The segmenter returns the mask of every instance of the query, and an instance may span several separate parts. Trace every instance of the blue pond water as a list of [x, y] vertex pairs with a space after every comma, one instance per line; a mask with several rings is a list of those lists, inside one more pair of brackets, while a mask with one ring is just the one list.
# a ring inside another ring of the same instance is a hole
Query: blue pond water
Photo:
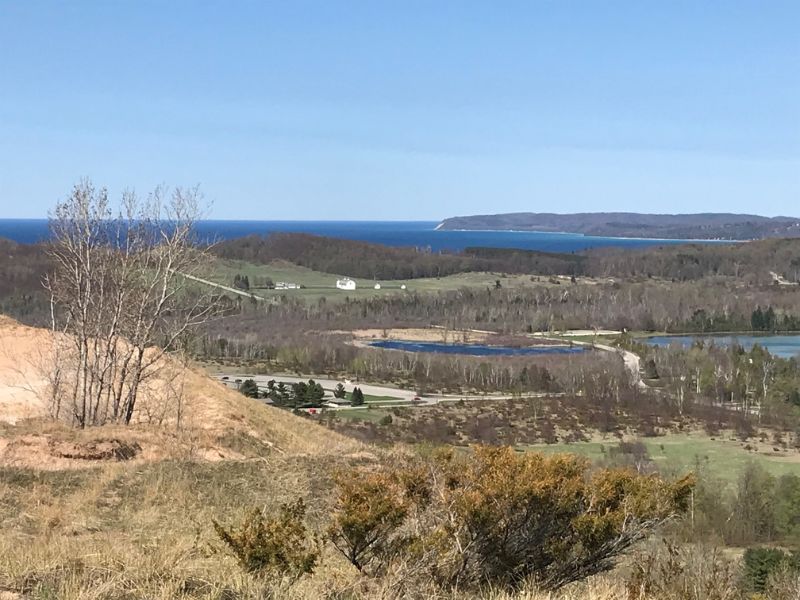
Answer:
[[587, 348], [579, 346], [546, 346], [524, 347], [491, 346], [476, 344], [453, 344], [430, 342], [419, 342], [396, 340], [382, 340], [369, 343], [373, 347], [414, 352], [421, 352], [468, 355], [473, 356], [513, 356], [536, 355], [571, 354], [584, 352]]
[[[631, 248], [687, 243], [687, 240], [660, 240], [585, 236], [580, 234], [504, 231], [439, 231], [435, 229], [437, 222], [420, 221], [262, 221], [207, 220], [197, 224], [197, 232], [200, 237], [218, 240], [231, 239], [253, 234], [264, 235], [275, 232], [300, 232], [345, 239], [355, 240], [392, 246], [407, 246], [429, 248], [434, 251], [460, 251], [467, 247], [513, 248], [554, 252], [579, 252], [587, 249], [612, 246]], [[48, 227], [46, 219], [0, 219], [0, 237], [7, 238], [23, 243], [33, 243], [48, 238]]]
[[749, 351], [756, 343], [768, 350], [771, 354], [784, 358], [800, 357], [800, 334], [766, 336], [760, 335], [742, 335], [674, 336], [656, 336], [647, 338], [646, 342], [651, 345], [662, 346], [668, 346], [672, 344], [679, 344], [685, 347], [689, 347], [697, 340], [702, 340], [708, 343], [713, 343], [718, 346], [729, 346], [733, 343], [737, 343]]

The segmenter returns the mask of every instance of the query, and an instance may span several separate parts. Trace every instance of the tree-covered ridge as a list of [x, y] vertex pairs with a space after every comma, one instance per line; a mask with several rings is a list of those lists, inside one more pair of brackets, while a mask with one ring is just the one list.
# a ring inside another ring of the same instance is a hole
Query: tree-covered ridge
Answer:
[[438, 253], [426, 248], [398, 247], [299, 233], [276, 233], [268, 236], [253, 235], [223, 242], [216, 247], [217, 256], [265, 264], [278, 260], [285, 260], [314, 270], [360, 278], [389, 280], [428, 277], [438, 277], [467, 272], [498, 271], [513, 273], [534, 273], [546, 275], [563, 274], [578, 274], [583, 271], [584, 256], [513, 249], [469, 248], [459, 253]]
[[693, 214], [586, 213], [566, 214], [542, 213], [509, 213], [503, 214], [454, 217], [446, 219], [439, 225], [439, 229], [458, 230], [515, 230], [568, 232], [599, 236], [687, 239], [715, 239], [746, 240], [773, 237], [800, 237], [800, 218], [778, 216], [773, 218], [754, 215], [715, 213]]
[[757, 283], [772, 283], [777, 275], [786, 283], [800, 282], [800, 239], [771, 239], [739, 244], [688, 244], [659, 246], [642, 249], [616, 248], [593, 249], [582, 253], [553, 253], [519, 249], [469, 247], [458, 253], [439, 253], [419, 248], [397, 247], [298, 233], [286, 233], [267, 236], [249, 236], [223, 242], [214, 249], [219, 257], [267, 264], [276, 260], [285, 260], [315, 270], [368, 279], [409, 279], [421, 277], [438, 277], [467, 272], [499, 272], [536, 275], [565, 275], [626, 278], [652, 277], [685, 281], [713, 277], [731, 277]]

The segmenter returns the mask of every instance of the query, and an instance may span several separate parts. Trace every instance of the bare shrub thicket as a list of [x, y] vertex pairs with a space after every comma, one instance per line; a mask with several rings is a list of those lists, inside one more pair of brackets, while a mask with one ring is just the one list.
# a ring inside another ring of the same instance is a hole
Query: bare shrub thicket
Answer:
[[[86, 180], [75, 187], [69, 197], [57, 205], [50, 217], [52, 239], [48, 251], [54, 266], [44, 282], [51, 299], [51, 325], [54, 332], [49, 388], [52, 415], [83, 427], [112, 422], [130, 424], [144, 389], [161, 386], [152, 381], [166, 363], [166, 353], [181, 348], [192, 329], [206, 321], [215, 311], [215, 300], [188, 279], [205, 261], [207, 248], [195, 242], [193, 230], [200, 213], [200, 195], [197, 189], [154, 190], [144, 201], [132, 192], [124, 193], [118, 206], [113, 206], [105, 189], [97, 189]], [[158, 391], [168, 396], [177, 389]]]

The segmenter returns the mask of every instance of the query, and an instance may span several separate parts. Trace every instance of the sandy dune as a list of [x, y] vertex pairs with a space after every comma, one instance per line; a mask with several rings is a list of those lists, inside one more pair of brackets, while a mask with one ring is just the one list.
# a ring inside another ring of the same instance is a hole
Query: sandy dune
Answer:
[[273, 451], [292, 454], [320, 454], [360, 452], [363, 448], [361, 444], [298, 416], [245, 397], [209, 377], [198, 369], [187, 367], [167, 359], [141, 396], [130, 428], [119, 425], [88, 428], [83, 432], [51, 420], [45, 399], [47, 388], [47, 361], [52, 359], [53, 338], [50, 331], [25, 326], [0, 315], [0, 424], [5, 423], [0, 429], [0, 464], [31, 465], [61, 469], [67, 461], [91, 463], [92, 459], [82, 459], [83, 454], [103, 456], [118, 442], [140, 445], [137, 458], [156, 459], [180, 453], [189, 453], [196, 458], [217, 460], [242, 458], [249, 454]]
[[22, 419], [39, 417], [47, 414], [46, 406], [40, 395], [47, 383], [40, 367], [44, 358], [48, 355], [50, 346], [50, 335], [47, 331], [24, 326], [0, 314], [0, 421], [13, 424]]

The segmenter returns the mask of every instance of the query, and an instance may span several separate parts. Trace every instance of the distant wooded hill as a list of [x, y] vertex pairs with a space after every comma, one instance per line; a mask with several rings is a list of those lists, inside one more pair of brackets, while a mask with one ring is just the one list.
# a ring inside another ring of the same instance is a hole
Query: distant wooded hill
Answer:
[[[222, 242], [213, 249], [220, 257], [265, 264], [278, 260], [287, 261], [319, 271], [358, 278], [382, 280], [445, 276], [459, 273], [483, 271], [536, 276], [563, 275], [610, 277], [621, 280], [673, 279], [678, 281], [699, 280], [710, 277], [731, 277], [744, 284], [795, 283], [800, 282], [800, 239], [775, 239], [733, 244], [688, 244], [655, 246], [642, 249], [611, 248], [597, 249], [578, 254], [562, 254], [510, 249], [486, 248], [468, 248], [459, 253], [437, 253], [411, 248], [398, 248], [306, 234], [288, 233], [266, 237], [252, 236]], [[48, 298], [42, 286], [42, 277], [53, 267], [43, 244], [21, 244], [0, 238], [0, 312], [32, 324], [46, 324], [49, 318]], [[784, 293], [795, 293], [800, 287], [791, 286]]]
[[687, 214], [590, 213], [561, 214], [546, 213], [509, 213], [503, 214], [454, 217], [446, 219], [439, 225], [439, 229], [454, 230], [514, 230], [577, 233], [596, 236], [657, 238], [672, 239], [713, 239], [746, 240], [781, 237], [800, 237], [800, 218], [778, 216], [773, 218], [754, 215], [715, 213]]
[[497, 271], [512, 273], [534, 273], [543, 275], [578, 274], [583, 271], [584, 256], [525, 250], [485, 248], [467, 248], [461, 253], [437, 253], [411, 247], [396, 247], [302, 233], [276, 233], [266, 236], [254, 235], [222, 242], [213, 251], [222, 258], [235, 259], [258, 263], [268, 263], [275, 260], [284, 260], [318, 271], [360, 278], [387, 280], [445, 276], [464, 272]]
[[538, 275], [576, 275], [627, 278], [645, 278], [654, 277], [679, 280], [694, 280], [706, 277], [731, 277], [752, 282], [768, 283], [773, 280], [772, 271], [791, 282], [800, 281], [800, 239], [772, 239], [736, 244], [688, 244], [655, 246], [643, 249], [615, 248], [594, 249], [583, 253], [569, 254], [498, 248], [467, 248], [461, 253], [438, 253], [407, 247], [397, 247], [297, 233], [286, 233], [263, 236], [250, 236], [223, 242], [213, 250], [221, 257], [265, 264], [275, 260], [285, 260], [314, 270], [360, 278], [389, 280], [444, 276], [458, 273], [483, 271]]

